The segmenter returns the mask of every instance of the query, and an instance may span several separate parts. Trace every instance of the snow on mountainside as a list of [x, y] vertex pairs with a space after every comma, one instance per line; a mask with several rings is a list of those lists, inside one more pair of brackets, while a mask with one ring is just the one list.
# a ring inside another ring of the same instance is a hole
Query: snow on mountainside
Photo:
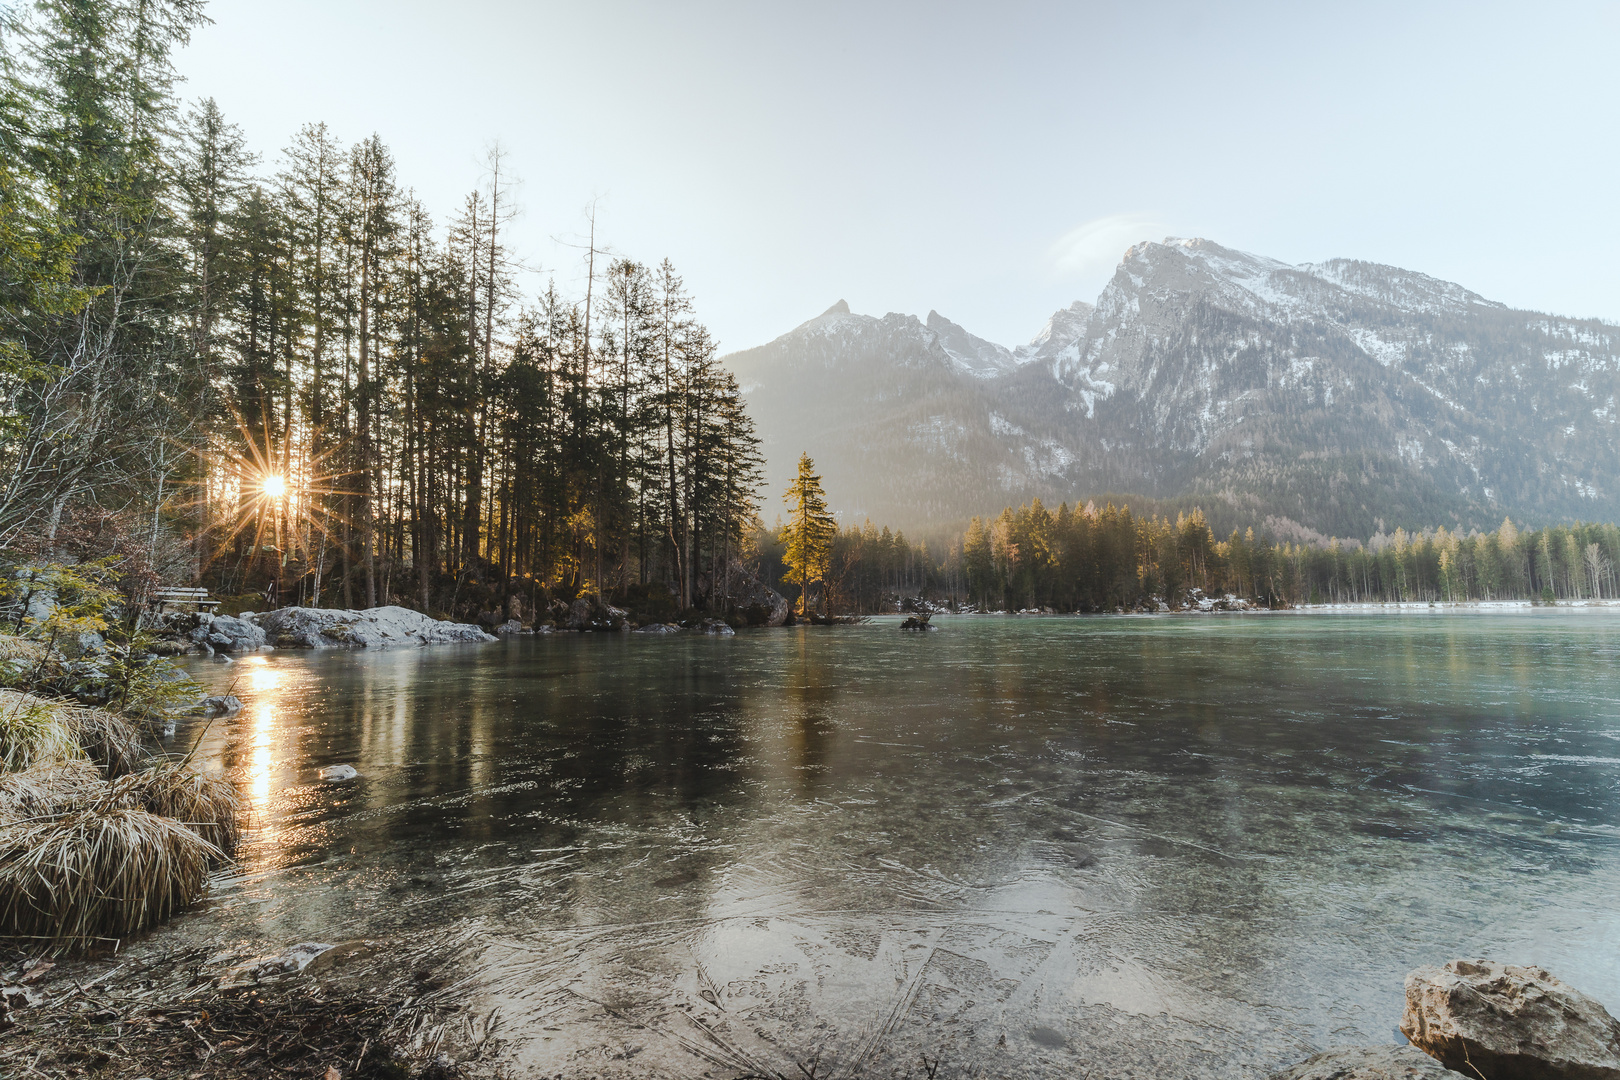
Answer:
[[1031, 343], [1011, 350], [980, 339], [941, 316], [854, 316], [843, 302], [769, 345], [726, 358], [742, 378], [765, 439], [773, 489], [803, 449], [823, 464], [835, 503], [909, 528], [954, 522], [1030, 496], [1073, 499], [1106, 490], [1195, 499], [1251, 519], [1272, 514], [1330, 534], [1365, 534], [1375, 522], [1495, 524], [1505, 512], [1529, 519], [1620, 517], [1620, 327], [1509, 309], [1449, 282], [1393, 267], [1342, 259], [1294, 266], [1193, 238], [1132, 246], [1094, 306], [1080, 301], [1056, 313]]
[[967, 374], [983, 378], [993, 377], [1013, 369], [1017, 363], [1011, 350], [973, 335], [960, 326], [931, 310], [926, 321], [926, 328], [935, 334], [942, 350]]
[[1077, 344], [1085, 335], [1095, 305], [1077, 300], [1067, 308], [1056, 311], [1029, 344], [1019, 347], [1012, 355], [1019, 364], [1038, 362], [1052, 366], [1055, 372], [1064, 363], [1074, 358]]
[[1434, 520], [1509, 511], [1535, 518], [1613, 516], [1620, 505], [1614, 398], [1620, 391], [1620, 328], [1512, 310], [1449, 283], [1393, 267], [1343, 260], [1295, 267], [1193, 239], [1131, 247], [1102, 296], [1073, 361], [1057, 373], [1084, 425], [1115, 448], [1111, 471], [1120, 484], [1157, 491], [1235, 492], [1344, 529], [1382, 513], [1429, 514]]
[[765, 518], [770, 519], [802, 451], [813, 455], [839, 510], [856, 519], [868, 514], [901, 527], [955, 519], [971, 500], [1037, 496], [1072, 463], [1061, 399], [1050, 393], [1032, 407], [1024, 407], [1006, 386], [1020, 371], [1011, 350], [995, 346], [932, 312], [927, 326], [912, 315], [890, 314], [880, 317], [852, 314], [843, 301], [765, 346], [729, 355], [723, 360], [737, 375], [759, 429], [767, 465]]

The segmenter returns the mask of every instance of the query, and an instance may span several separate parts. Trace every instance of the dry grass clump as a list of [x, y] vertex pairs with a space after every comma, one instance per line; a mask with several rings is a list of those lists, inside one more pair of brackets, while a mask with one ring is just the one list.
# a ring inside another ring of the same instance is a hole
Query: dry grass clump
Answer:
[[138, 808], [177, 821], [191, 829], [225, 856], [234, 851], [239, 837], [240, 796], [225, 776], [197, 772], [182, 762], [168, 762], [114, 780], [109, 789], [109, 798], [113, 804]]
[[66, 707], [49, 700], [12, 690], [0, 690], [0, 770], [14, 771], [79, 756], [80, 752], [75, 732], [68, 721]]
[[[195, 773], [187, 761], [164, 763], [139, 771], [146, 756], [136, 723], [112, 711], [0, 688], [0, 937], [32, 938], [81, 947], [100, 939], [116, 939], [158, 923], [193, 902], [204, 890], [211, 865], [225, 861], [238, 840], [239, 796], [226, 778]], [[26, 654], [25, 645], [0, 639], [0, 667], [6, 654]]]
[[88, 706], [70, 706], [65, 708], [66, 721], [80, 749], [101, 767], [109, 778], [117, 778], [134, 772], [146, 755], [135, 725], [109, 710]]
[[51, 650], [45, 642], [13, 635], [0, 635], [0, 662], [18, 662], [35, 665], [43, 664], [50, 656]]
[[85, 807], [51, 819], [18, 821], [0, 829], [0, 931], [12, 936], [87, 944], [94, 939], [118, 939], [165, 919], [191, 903], [205, 887], [210, 863], [223, 857], [221, 852], [184, 824], [143, 810], [110, 807], [104, 804]]
[[64, 761], [38, 764], [26, 770], [0, 774], [0, 827], [17, 819], [56, 816], [104, 799], [107, 794], [107, 786], [98, 768], [89, 760], [72, 759]]
[[0, 689], [0, 770], [13, 771], [28, 768], [35, 764], [88, 756], [112, 778], [134, 772], [145, 755], [136, 726], [109, 710], [50, 699], [14, 690]]

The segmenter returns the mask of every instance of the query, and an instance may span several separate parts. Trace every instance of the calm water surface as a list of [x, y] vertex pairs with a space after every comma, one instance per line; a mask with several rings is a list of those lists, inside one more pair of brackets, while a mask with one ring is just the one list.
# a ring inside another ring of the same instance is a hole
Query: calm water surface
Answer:
[[[377, 653], [275, 653], [195, 670], [214, 686], [234, 681], [247, 709], [203, 731], [201, 758], [237, 777], [255, 812], [242, 866], [192, 922], [282, 943], [407, 931], [458, 943], [471, 1007], [498, 1014], [506, 1051], [520, 1075], [736, 1076], [742, 1073], [924, 1075], [924, 1057], [944, 1076], [1257, 1076], [1327, 1045], [1394, 1040], [1406, 970], [1473, 954], [1543, 965], [1620, 1012], [1620, 612], [1529, 612], [1138, 618], [953, 618], [929, 635], [899, 633], [893, 619], [858, 627], [742, 632], [734, 638], [566, 635]], [[323, 785], [317, 769], [353, 763], [358, 781]]]

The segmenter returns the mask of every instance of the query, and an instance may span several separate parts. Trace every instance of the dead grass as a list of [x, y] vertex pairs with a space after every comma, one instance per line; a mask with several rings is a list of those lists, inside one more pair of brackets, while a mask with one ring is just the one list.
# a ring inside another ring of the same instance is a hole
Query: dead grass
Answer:
[[85, 758], [38, 764], [26, 770], [0, 774], [0, 823], [9, 823], [21, 818], [53, 817], [106, 798], [107, 786], [98, 768]]
[[88, 706], [65, 706], [66, 721], [81, 750], [100, 766], [109, 779], [132, 774], [146, 756], [136, 725], [105, 709]]
[[68, 720], [66, 707], [51, 700], [12, 690], [0, 690], [0, 771], [17, 771], [79, 756], [80, 751], [74, 730]]
[[[462, 958], [429, 943], [414, 939], [391, 943], [340, 968], [227, 989], [217, 988], [219, 972], [206, 964], [217, 945], [143, 957], [138, 947], [114, 959], [64, 962], [33, 984], [40, 1003], [11, 1011], [12, 1026], [0, 1031], [0, 1075], [117, 1078], [187, 1077], [191, 1080], [262, 1080], [323, 1077], [332, 1069], [345, 1080], [460, 1080], [510, 1075], [499, 1064], [501, 1045], [493, 1020], [481, 1024], [455, 1000], [424, 993], [424, 980], [448, 981], [445, 966]], [[462, 1060], [460, 1064], [443, 1064], [442, 1051]]]
[[13, 635], [0, 634], [0, 662], [21, 662], [36, 665], [44, 663], [50, 657], [50, 650], [45, 642]]
[[[164, 920], [191, 903], [204, 891], [210, 866], [225, 861], [238, 842], [240, 799], [228, 779], [196, 773], [187, 762], [166, 762], [141, 770], [146, 755], [136, 725], [112, 711], [0, 688], [0, 937], [31, 939], [57, 946], [86, 947], [99, 940], [119, 939]], [[0, 650], [21, 648], [13, 642], [0, 641]]]
[[22, 819], [0, 828], [0, 935], [82, 946], [98, 940], [119, 939], [161, 921], [193, 902], [204, 889], [210, 864], [224, 855], [188, 826], [144, 810], [110, 807], [104, 803], [84, 807], [50, 819]]
[[223, 775], [198, 773], [183, 762], [169, 762], [121, 777], [110, 784], [109, 797], [114, 804], [138, 808], [177, 821], [191, 829], [224, 855], [232, 854], [238, 841], [241, 800], [233, 784]]

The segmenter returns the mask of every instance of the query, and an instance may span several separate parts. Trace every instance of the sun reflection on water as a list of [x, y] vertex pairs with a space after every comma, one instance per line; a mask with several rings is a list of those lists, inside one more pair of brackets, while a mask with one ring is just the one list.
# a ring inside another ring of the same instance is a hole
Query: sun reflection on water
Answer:
[[248, 794], [254, 810], [262, 816], [266, 809], [270, 788], [270, 774], [274, 761], [272, 755], [274, 737], [275, 717], [273, 704], [262, 704], [255, 707], [248, 775]]
[[251, 697], [249, 707], [250, 725], [247, 731], [245, 793], [251, 815], [259, 827], [261, 840], [273, 841], [270, 808], [273, 772], [277, 764], [276, 751], [280, 731], [278, 722], [279, 690], [284, 674], [264, 656], [249, 656], [242, 659], [241, 677]]

